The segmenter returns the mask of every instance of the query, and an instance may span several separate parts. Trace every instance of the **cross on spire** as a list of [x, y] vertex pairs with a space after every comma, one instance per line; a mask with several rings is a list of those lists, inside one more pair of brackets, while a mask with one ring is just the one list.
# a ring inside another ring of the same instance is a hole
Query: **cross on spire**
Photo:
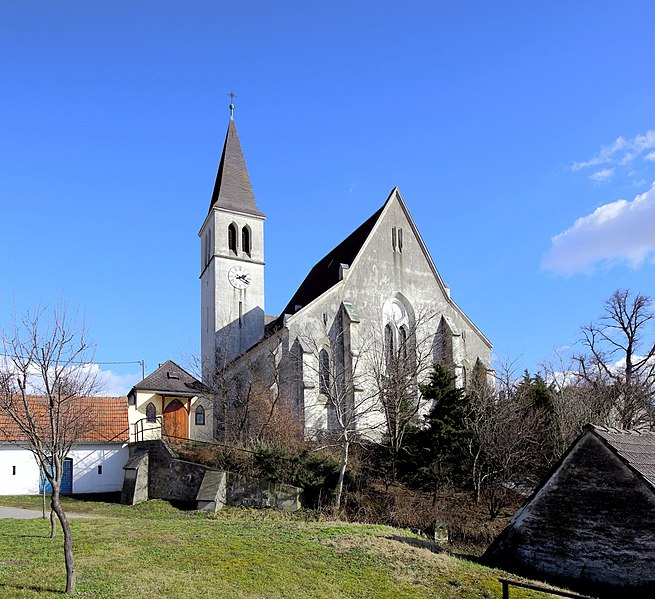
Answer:
[[234, 105], [233, 101], [236, 96], [236, 94], [232, 91], [230, 91], [227, 95], [230, 97], [231, 101], [229, 106], [230, 112], [230, 119], [233, 120], [234, 116]]

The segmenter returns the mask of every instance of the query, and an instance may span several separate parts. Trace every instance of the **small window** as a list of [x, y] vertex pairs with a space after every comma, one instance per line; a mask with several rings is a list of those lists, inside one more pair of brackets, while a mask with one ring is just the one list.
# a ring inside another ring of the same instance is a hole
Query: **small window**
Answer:
[[237, 253], [237, 226], [233, 223], [228, 226], [228, 246], [229, 250], [235, 254]]
[[396, 227], [393, 227], [392, 230], [392, 246], [394, 253], [396, 250], [396, 239], [397, 241], [396, 232]]
[[403, 246], [403, 232], [402, 228], [399, 228], [397, 233], [398, 239], [397, 238], [398, 250], [400, 252], [402, 252]]
[[243, 324], [243, 302], [239, 300], [238, 307], [238, 320], [239, 326], [240, 328]]
[[195, 412], [195, 424], [200, 426], [205, 425], [205, 411], [204, 406], [200, 405], [196, 407]]
[[319, 353], [319, 393], [326, 395], [328, 395], [330, 386], [330, 361], [328, 352], [324, 349], [321, 349]]
[[102, 465], [98, 465], [97, 467], [97, 471], [98, 475], [102, 475], [103, 471], [103, 467]]
[[148, 422], [155, 422], [156, 420], [157, 413], [155, 405], [151, 402], [147, 404], [146, 409], [146, 418]]
[[249, 256], [251, 255], [251, 238], [250, 229], [244, 226], [242, 229], [242, 251]]
[[14, 466], [16, 465], [12, 466], [12, 475], [16, 476], [16, 466]]

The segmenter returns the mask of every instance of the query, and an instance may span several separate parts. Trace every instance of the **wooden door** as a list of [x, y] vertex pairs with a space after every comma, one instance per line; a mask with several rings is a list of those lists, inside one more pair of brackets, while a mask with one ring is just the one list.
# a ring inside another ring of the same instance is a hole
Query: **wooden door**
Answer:
[[173, 437], [188, 438], [188, 413], [184, 406], [179, 400], [175, 399], [168, 404], [164, 410], [163, 417], [163, 422], [164, 434]]

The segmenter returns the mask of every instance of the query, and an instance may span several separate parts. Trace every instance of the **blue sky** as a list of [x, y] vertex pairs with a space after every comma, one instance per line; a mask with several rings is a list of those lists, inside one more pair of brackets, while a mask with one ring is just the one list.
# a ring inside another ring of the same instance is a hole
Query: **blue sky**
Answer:
[[[603, 300], [619, 287], [655, 296], [655, 47], [652, 34], [654, 2], [239, 2], [25, 2], [0, 6], [0, 204], [2, 208], [0, 325], [7, 326], [13, 312], [63, 299], [83, 311], [101, 362], [145, 360], [148, 372], [169, 357], [181, 363], [199, 347], [199, 228], [207, 212], [228, 120], [229, 90], [236, 91], [236, 120], [259, 208], [266, 214], [266, 312], [278, 314], [312, 265], [381, 205], [394, 185], [399, 187], [445, 282], [451, 286], [453, 298], [495, 344], [496, 355], [534, 370], [558, 348], [570, 348], [578, 337], [578, 327], [601, 314]], [[138, 365], [102, 365], [110, 373], [108, 392], [124, 392], [141, 377]]]

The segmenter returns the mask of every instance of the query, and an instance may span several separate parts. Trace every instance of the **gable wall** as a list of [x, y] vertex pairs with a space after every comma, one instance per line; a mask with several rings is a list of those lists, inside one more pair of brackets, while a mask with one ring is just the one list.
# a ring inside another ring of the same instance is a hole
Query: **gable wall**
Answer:
[[588, 581], [621, 586], [648, 584], [655, 590], [655, 493], [627, 467], [592, 433], [587, 433], [573, 449], [560, 468], [526, 507], [516, 515], [513, 522], [490, 552], [490, 559], [497, 565], [550, 577], [555, 581]]
[[[342, 303], [350, 301], [361, 322], [353, 327], [354, 345], [363, 348], [363, 352], [380, 352], [386, 322], [383, 312], [384, 303], [400, 293], [407, 300], [421, 325], [417, 328], [416, 343], [421, 344], [423, 352], [430, 354], [442, 315], [448, 316], [458, 330], [465, 333], [454, 338], [455, 365], [467, 364], [470, 373], [478, 357], [489, 363], [490, 349], [483, 337], [472, 327], [446, 297], [398, 200], [394, 198], [387, 207], [355, 262], [348, 270], [341, 283], [288, 319], [290, 341], [300, 337], [306, 337], [316, 353], [321, 346], [330, 347], [335, 343], [335, 318]], [[302, 378], [307, 379], [313, 376], [316, 380], [309, 387], [306, 380], [297, 387], [298, 401], [304, 402], [306, 427], [311, 428], [324, 428], [327, 421], [326, 405], [318, 393], [318, 367], [315, 356], [306, 354], [304, 359], [307, 363]], [[396, 243], [398, 248], [398, 229], [403, 231], [402, 252], [394, 251], [392, 244], [392, 227], [396, 227]], [[374, 418], [382, 418], [382, 412], [376, 415], [370, 410], [369, 415]], [[363, 356], [359, 364], [364, 364], [367, 358]]]

